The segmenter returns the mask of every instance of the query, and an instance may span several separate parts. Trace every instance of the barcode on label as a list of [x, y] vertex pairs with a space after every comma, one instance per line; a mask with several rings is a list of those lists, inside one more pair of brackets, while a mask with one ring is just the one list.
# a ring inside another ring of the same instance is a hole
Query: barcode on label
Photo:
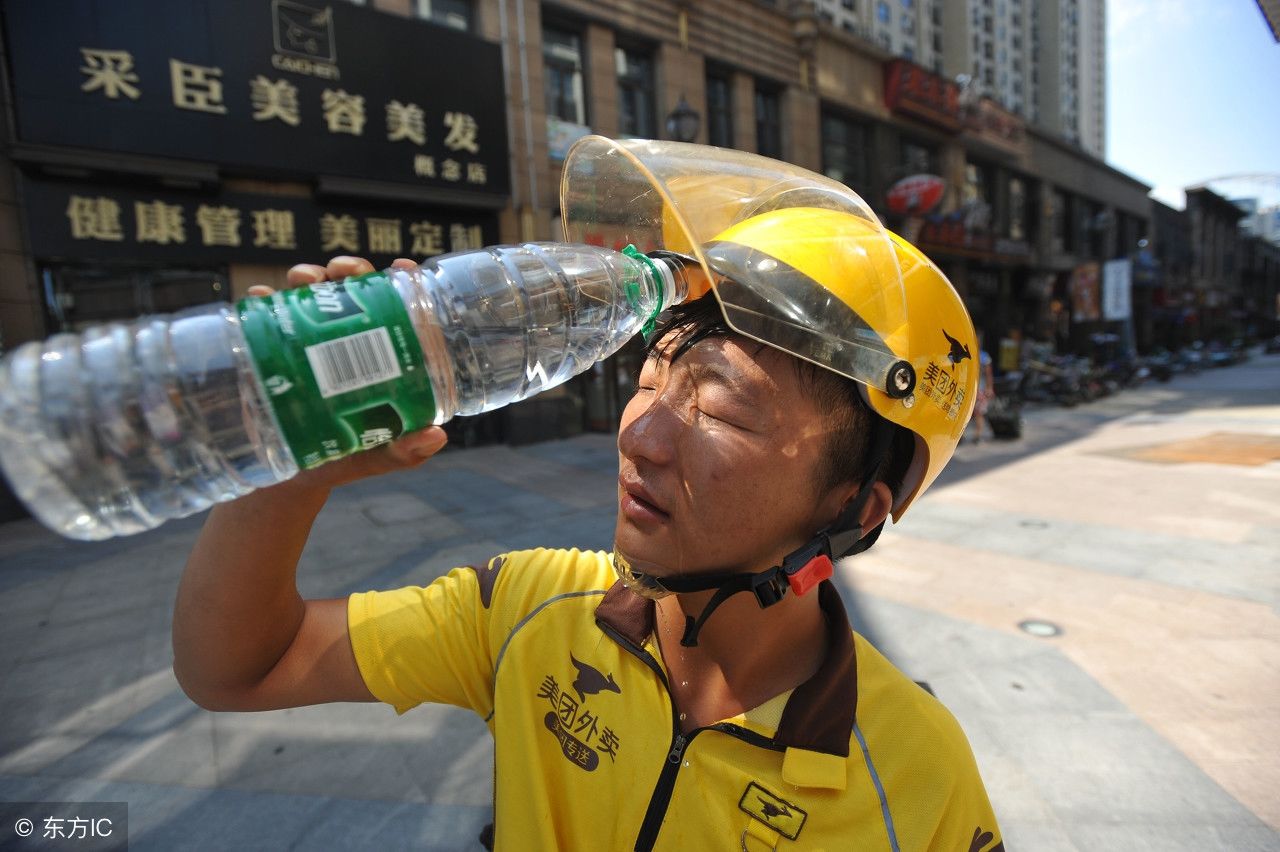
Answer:
[[395, 351], [386, 328], [379, 327], [346, 337], [308, 346], [305, 351], [322, 397], [327, 398], [399, 377], [401, 370]]

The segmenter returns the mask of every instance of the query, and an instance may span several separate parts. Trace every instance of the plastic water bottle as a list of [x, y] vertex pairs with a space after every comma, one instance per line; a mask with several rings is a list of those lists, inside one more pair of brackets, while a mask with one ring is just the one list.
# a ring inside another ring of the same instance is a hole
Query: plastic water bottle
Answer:
[[290, 478], [300, 471], [391, 440], [404, 432], [494, 409], [556, 386], [616, 351], [659, 312], [684, 297], [681, 280], [664, 261], [590, 246], [545, 243], [499, 247], [441, 256], [413, 269], [393, 269], [302, 288], [89, 329], [22, 346], [0, 361], [0, 461], [16, 493], [45, 525], [71, 538], [94, 539], [137, 533]]

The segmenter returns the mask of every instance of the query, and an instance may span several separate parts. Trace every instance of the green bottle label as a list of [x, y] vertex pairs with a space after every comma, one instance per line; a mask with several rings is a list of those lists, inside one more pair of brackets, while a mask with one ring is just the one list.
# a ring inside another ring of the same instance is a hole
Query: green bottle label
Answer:
[[237, 307], [252, 361], [296, 464], [305, 469], [387, 442], [404, 433], [432, 424], [435, 414], [434, 398], [423, 354], [407, 312], [388, 276], [382, 272], [239, 300]]

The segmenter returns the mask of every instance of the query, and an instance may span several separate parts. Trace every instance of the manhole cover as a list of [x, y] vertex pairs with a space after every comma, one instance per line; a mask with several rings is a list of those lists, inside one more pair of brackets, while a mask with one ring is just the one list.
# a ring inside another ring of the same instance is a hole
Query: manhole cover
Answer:
[[1018, 628], [1031, 635], [1043, 638], [1048, 638], [1057, 636], [1062, 633], [1062, 629], [1057, 625], [1047, 621], [1039, 620], [1024, 620], [1018, 624]]

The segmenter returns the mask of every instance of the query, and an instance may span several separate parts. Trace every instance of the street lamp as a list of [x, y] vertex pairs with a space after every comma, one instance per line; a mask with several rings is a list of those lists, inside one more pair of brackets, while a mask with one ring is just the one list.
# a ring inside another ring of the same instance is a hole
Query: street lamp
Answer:
[[689, 105], [683, 92], [679, 98], [676, 106], [666, 119], [666, 129], [669, 137], [677, 141], [686, 142], [692, 142], [697, 136], [700, 126], [701, 115]]

